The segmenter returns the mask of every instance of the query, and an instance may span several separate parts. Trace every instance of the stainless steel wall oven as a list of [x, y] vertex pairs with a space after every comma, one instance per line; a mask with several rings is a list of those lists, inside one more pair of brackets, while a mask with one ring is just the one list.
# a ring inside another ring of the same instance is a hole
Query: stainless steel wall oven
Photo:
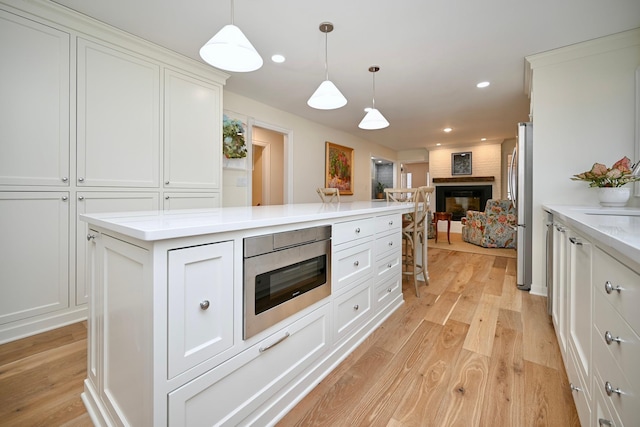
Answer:
[[244, 261], [244, 339], [248, 338], [320, 300], [331, 294], [331, 225], [307, 228], [245, 238], [243, 251]]

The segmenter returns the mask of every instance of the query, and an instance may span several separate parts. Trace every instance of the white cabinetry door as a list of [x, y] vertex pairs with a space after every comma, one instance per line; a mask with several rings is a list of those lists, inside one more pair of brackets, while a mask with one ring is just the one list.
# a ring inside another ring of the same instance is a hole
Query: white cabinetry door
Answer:
[[70, 210], [67, 192], [5, 192], [0, 194], [0, 271], [2, 273], [2, 286], [0, 290], [0, 325], [69, 307], [69, 220]]
[[219, 243], [197, 246], [169, 251], [168, 328], [168, 377], [171, 378], [233, 346], [233, 291], [234, 287], [233, 272], [233, 241]]
[[220, 193], [190, 193], [184, 192], [182, 193], [164, 193], [163, 209], [166, 211], [185, 209], [195, 209], [216, 208], [220, 207]]
[[222, 132], [221, 128], [222, 118], [221, 108], [222, 90], [220, 85], [208, 83], [167, 69], [165, 73], [164, 111], [165, 115], [164, 126], [164, 188], [198, 188], [221, 189], [221, 167], [222, 151], [221, 144]]
[[110, 47], [78, 38], [77, 67], [77, 184], [83, 186], [141, 187], [159, 187], [160, 107], [159, 65], [148, 61], [143, 57], [119, 48]]
[[0, 185], [68, 185], [69, 169], [69, 34], [0, 10], [0, 94]]
[[[122, 212], [155, 210], [159, 209], [158, 193], [94, 192], [77, 192], [77, 219], [80, 214], [98, 213], [103, 212]], [[87, 223], [78, 219], [76, 222], [76, 252], [77, 256], [76, 261], [76, 286], [75, 295], [76, 305], [85, 304], [88, 300], [88, 284], [89, 279], [87, 276], [87, 244], [88, 228]]]
[[553, 287], [552, 318], [560, 349], [565, 365], [568, 363], [566, 358], [567, 344], [567, 302], [568, 304], [567, 293], [567, 244], [566, 227], [560, 223], [554, 223], [553, 234]]

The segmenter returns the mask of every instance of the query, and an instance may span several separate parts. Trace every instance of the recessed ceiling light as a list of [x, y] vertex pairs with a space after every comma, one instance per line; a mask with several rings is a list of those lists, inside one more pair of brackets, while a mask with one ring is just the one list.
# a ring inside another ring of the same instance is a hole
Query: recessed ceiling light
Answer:
[[441, 146], [441, 143], [437, 143], [436, 146]]
[[476, 87], [477, 86], [479, 88], [484, 88], [489, 86], [490, 84], [490, 82], [486, 81], [482, 81], [484, 82], [477, 83]]
[[277, 63], [281, 63], [285, 62], [285, 58], [283, 55], [279, 54], [274, 54], [271, 58], [273, 62]]
[[488, 139], [486, 138], [481, 138], [481, 141], [485, 141]]
[[451, 132], [453, 129], [449, 127], [445, 128], [442, 130], [447, 133]]

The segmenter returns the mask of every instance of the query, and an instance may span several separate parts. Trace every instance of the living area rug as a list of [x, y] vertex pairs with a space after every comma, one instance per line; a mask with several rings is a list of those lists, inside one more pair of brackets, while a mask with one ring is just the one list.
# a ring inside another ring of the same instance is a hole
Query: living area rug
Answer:
[[460, 233], [451, 233], [450, 236], [451, 244], [448, 243], [447, 239], [446, 232], [440, 231], [438, 235], [438, 243], [435, 242], [435, 238], [428, 240], [428, 248], [431, 248], [447, 250], [481, 254], [512, 258], [516, 258], [517, 254], [515, 249], [497, 248], [486, 248], [463, 241]]

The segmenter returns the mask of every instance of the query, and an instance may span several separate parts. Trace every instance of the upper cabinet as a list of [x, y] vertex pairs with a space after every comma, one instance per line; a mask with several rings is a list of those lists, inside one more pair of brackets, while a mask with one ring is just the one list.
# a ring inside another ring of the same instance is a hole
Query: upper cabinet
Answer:
[[144, 56], [113, 47], [78, 38], [77, 111], [77, 185], [84, 186], [140, 187], [159, 187], [160, 118], [160, 65], [146, 60]]
[[2, 63], [0, 67], [0, 162], [0, 185], [31, 185], [50, 186], [69, 185], [70, 110], [70, 53], [69, 49], [70, 35], [54, 28], [0, 10], [0, 56]]
[[222, 86], [214, 84], [167, 69], [165, 72], [164, 87], [164, 189], [190, 188], [207, 189], [221, 189], [221, 160]]

